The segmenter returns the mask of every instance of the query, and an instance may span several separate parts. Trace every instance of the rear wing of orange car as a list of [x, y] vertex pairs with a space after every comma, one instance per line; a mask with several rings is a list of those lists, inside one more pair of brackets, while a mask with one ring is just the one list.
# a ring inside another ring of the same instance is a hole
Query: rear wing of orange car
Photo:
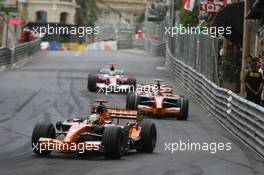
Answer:
[[138, 120], [139, 118], [138, 112], [135, 110], [122, 109], [114, 108], [108, 108], [107, 111], [108, 111], [111, 118], [122, 119], [127, 119]]
[[[140, 115], [139, 115], [137, 110], [124, 109], [118, 108], [111, 108], [107, 107], [107, 112], [108, 112], [110, 117], [114, 119], [123, 119], [138, 120], [142, 120]], [[91, 111], [92, 113], [96, 113], [96, 107], [94, 106], [92, 106]]]

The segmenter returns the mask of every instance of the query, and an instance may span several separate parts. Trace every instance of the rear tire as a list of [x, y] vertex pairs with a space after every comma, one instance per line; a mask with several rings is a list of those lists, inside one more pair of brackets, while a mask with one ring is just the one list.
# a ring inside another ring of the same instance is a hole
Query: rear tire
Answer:
[[136, 106], [138, 106], [138, 102], [137, 98], [138, 98], [136, 94], [132, 93], [128, 93], [127, 95], [126, 104], [126, 109], [130, 109], [135, 110], [139, 107]]
[[96, 75], [92, 74], [89, 74], [88, 78], [88, 82], [87, 86], [88, 90], [92, 92], [96, 92], [97, 91], [97, 87], [96, 82], [97, 84], [97, 79]]
[[53, 151], [48, 150], [48, 149], [40, 151], [40, 146], [38, 142], [40, 137], [49, 138], [55, 139], [56, 135], [55, 127], [54, 127], [52, 123], [47, 122], [43, 122], [41, 123], [37, 123], [34, 128], [33, 130], [32, 137], [32, 148], [35, 153], [39, 155], [44, 156], [48, 155]]
[[127, 84], [130, 85], [130, 90], [129, 88], [128, 92], [136, 92], [137, 87], [136, 84], [136, 79], [134, 78], [130, 78], [127, 80]]
[[178, 115], [178, 120], [187, 120], [188, 116], [189, 108], [189, 102], [187, 98], [186, 97], [182, 97], [181, 100], [181, 111], [179, 117]]
[[136, 150], [139, 152], [152, 153], [154, 151], [156, 144], [157, 134], [156, 127], [154, 123], [147, 120], [143, 120], [141, 124], [142, 129], [141, 130], [141, 139], [139, 141], [139, 146], [140, 148]]
[[106, 158], [116, 159], [120, 159], [122, 156], [124, 152], [125, 146], [125, 140], [123, 132], [121, 128], [119, 127], [106, 127], [104, 130], [102, 141], [102, 145], [104, 146], [104, 154]]

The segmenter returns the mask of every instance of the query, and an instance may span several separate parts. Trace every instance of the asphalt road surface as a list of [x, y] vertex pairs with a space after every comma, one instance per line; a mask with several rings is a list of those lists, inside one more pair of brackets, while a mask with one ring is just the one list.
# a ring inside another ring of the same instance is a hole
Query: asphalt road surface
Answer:
[[[46, 52], [35, 58], [27, 64], [16, 70], [0, 72], [0, 175], [10, 174], [15, 175], [24, 174], [28, 175], [45, 174], [82, 175], [86, 174], [101, 175], [171, 175], [264, 175], [264, 160], [241, 143], [225, 130], [188, 95], [186, 91], [182, 88], [164, 71], [156, 68], [163, 65], [162, 58], [148, 56], [144, 51], [130, 50], [124, 50], [115, 52], [101, 52], [97, 51], [84, 53], [70, 52]], [[125, 95], [107, 95], [87, 92], [87, 77], [89, 72], [94, 72], [108, 63], [115, 63], [135, 77], [139, 83], [152, 83], [154, 78], [160, 78], [175, 87], [175, 92], [189, 97], [190, 103], [190, 113], [188, 121], [179, 121], [172, 119], [147, 119], [156, 122], [158, 134], [157, 145], [154, 154], [140, 154], [133, 151], [124, 156], [121, 160], [107, 160], [102, 156], [78, 156], [53, 152], [50, 157], [44, 158], [35, 155], [31, 149], [31, 134], [35, 123], [44, 120], [58, 121], [63, 120], [71, 116], [82, 117], [88, 116], [90, 106], [95, 98], [105, 98], [110, 100], [109, 105], [125, 107]], [[179, 143], [180, 141], [188, 143], [231, 143], [232, 150], [215, 152], [203, 150], [170, 151], [165, 147], [165, 143]]]

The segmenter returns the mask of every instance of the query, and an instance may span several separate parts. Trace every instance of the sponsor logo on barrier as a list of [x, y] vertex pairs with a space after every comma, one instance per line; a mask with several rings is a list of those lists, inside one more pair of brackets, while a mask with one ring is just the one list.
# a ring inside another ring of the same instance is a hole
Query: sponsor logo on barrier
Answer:
[[176, 24], [176, 26], [174, 27], [165, 27], [165, 35], [172, 37], [179, 34], [181, 35], [192, 34], [200, 34], [209, 35], [212, 37], [216, 37], [220, 35], [231, 35], [232, 32], [231, 27], [209, 27], [211, 28], [205, 27], [200, 27], [184, 26], [181, 24]]

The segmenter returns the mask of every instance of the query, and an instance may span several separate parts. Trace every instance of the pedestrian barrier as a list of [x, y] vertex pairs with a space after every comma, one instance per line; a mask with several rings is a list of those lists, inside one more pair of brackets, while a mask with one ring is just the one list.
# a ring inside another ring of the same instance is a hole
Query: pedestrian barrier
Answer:
[[30, 56], [31, 56], [41, 50], [40, 43], [41, 45], [41, 39], [37, 39], [35, 40], [30, 42], [18, 44], [13, 47], [12, 49], [4, 48], [0, 48], [0, 66], [6, 65], [7, 66], [12, 65], [10, 64], [16, 63]]

